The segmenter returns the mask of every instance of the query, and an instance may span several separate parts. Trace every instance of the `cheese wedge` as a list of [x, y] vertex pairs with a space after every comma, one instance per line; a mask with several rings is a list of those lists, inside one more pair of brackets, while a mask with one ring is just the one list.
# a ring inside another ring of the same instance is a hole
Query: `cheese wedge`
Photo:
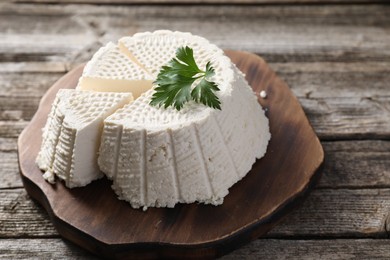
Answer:
[[112, 43], [108, 43], [107, 45], [99, 49], [99, 50], [87, 64], [84, 69], [82, 75], [76, 88], [78, 90], [88, 90], [102, 92], [131, 92], [134, 98], [138, 98], [143, 93], [151, 88], [152, 86], [153, 79], [151, 75], [137, 64], [130, 59], [127, 55], [121, 52], [118, 46]]
[[227, 194], [230, 187], [246, 175], [257, 158], [264, 156], [270, 136], [268, 121], [252, 90], [244, 79], [244, 75], [236, 68], [220, 49], [203, 38], [186, 33], [166, 31], [157, 31], [153, 33], [142, 33], [123, 38], [119, 41], [122, 49], [127, 48], [129, 60], [140, 65], [154, 76], [172, 58], [179, 47], [188, 46], [193, 49], [196, 62], [203, 69], [209, 60], [216, 71], [213, 79], [221, 90], [217, 92], [222, 104], [222, 110], [216, 110], [194, 102], [187, 103], [181, 111], [170, 108], [158, 108], [149, 105], [154, 89], [147, 91], [132, 103], [120, 109], [105, 120], [98, 161], [100, 169], [113, 181], [113, 188], [120, 198], [129, 201], [134, 208], [161, 207], [173, 207], [177, 203], [191, 203], [196, 201], [208, 204], [220, 205]]
[[[206, 54], [205, 51], [204, 46], [194, 46], [194, 42], [204, 42], [205, 39], [198, 36], [195, 36], [189, 33], [177, 32], [173, 32], [166, 30], [160, 30], [153, 33], [148, 32], [142, 33], [138, 33], [131, 37], [123, 37], [117, 42], [122, 53], [126, 54], [130, 59], [144, 70], [151, 74], [155, 78], [163, 65], [165, 65], [175, 56], [177, 48], [185, 46], [191, 46], [199, 50], [198, 54], [199, 58]], [[204, 62], [208, 62], [204, 59], [199, 59], [201, 67], [205, 66]], [[170, 37], [166, 37], [169, 33]], [[211, 52], [207, 53], [211, 55]]]
[[83, 186], [98, 178], [103, 176], [97, 165], [97, 158], [103, 124], [103, 120], [117, 110], [133, 100], [131, 93], [120, 93], [81, 91], [77, 91], [73, 89], [60, 89], [55, 99], [45, 127], [43, 130], [43, 139], [41, 149], [37, 158], [37, 163], [40, 169], [47, 172], [43, 175], [48, 181], [53, 182], [55, 174], [59, 178], [65, 181], [66, 186], [71, 187]]

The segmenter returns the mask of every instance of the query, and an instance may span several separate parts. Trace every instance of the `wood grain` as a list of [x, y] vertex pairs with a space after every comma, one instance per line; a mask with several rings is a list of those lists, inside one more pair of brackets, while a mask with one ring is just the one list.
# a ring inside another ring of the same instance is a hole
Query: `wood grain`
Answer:
[[97, 257], [92, 255], [85, 250], [82, 249], [67, 241], [57, 238], [48, 238], [44, 239], [0, 239], [0, 259], [4, 260], [13, 259], [70, 259], [84, 260], [100, 259]]
[[320, 61], [389, 61], [390, 29], [390, 9], [385, 5], [356, 5], [352, 6], [338, 5], [320, 6], [316, 5], [310, 6], [208, 6], [196, 5], [189, 8], [185, 6], [132, 6], [46, 5], [5, 4], [0, 7], [0, 60], [12, 62], [16, 60], [49, 61], [58, 60], [66, 62], [82, 62], [87, 60], [101, 44], [135, 32], [168, 28], [172, 30], [189, 31], [202, 36], [224, 48], [250, 51], [259, 54], [269, 62]]
[[[222, 260], [249, 259], [273, 260], [278, 259], [309, 260], [316, 259], [332, 259], [336, 260], [355, 259], [388, 259], [388, 253], [390, 249], [390, 245], [387, 239], [348, 239], [294, 240], [272, 239], [260, 239], [254, 241], [250, 244], [236, 250], [230, 254], [219, 259]], [[0, 259], [31, 259], [32, 255], [37, 256], [41, 259], [73, 259], [84, 260], [99, 259], [84, 250], [68, 242], [61, 239], [57, 238], [53, 239], [0, 239]]]
[[[24, 185], [30, 195], [39, 201], [45, 207], [61, 235], [97, 254], [101, 254], [118, 258], [135, 257], [169, 257], [180, 258], [184, 257], [199, 258], [220, 256], [268, 231], [287, 212], [300, 200], [317, 178], [319, 169], [323, 159], [323, 151], [318, 139], [312, 129], [299, 104], [288, 88], [272, 71], [262, 59], [252, 54], [234, 51], [225, 52], [244, 73], [255, 91], [266, 90], [268, 97], [258, 101], [266, 108], [270, 123], [270, 130], [272, 135], [267, 154], [262, 160], [256, 162], [247, 177], [231, 188], [230, 193], [225, 199], [223, 205], [216, 207], [197, 204], [178, 205], [174, 209], [154, 208], [148, 209], [147, 213], [133, 209], [126, 203], [116, 199], [107, 180], [97, 181], [81, 189], [66, 189], [62, 183], [57, 183], [53, 186], [44, 181], [35, 163], [35, 158], [40, 147], [40, 129], [44, 124], [52, 101], [59, 88], [75, 87], [83, 68], [78, 68], [59, 80], [47, 93], [41, 101], [39, 109], [32, 121], [19, 138], [18, 146], [21, 172]], [[295, 181], [286, 182], [286, 174]], [[285, 149], [279, 149], [288, 143]], [[288, 148], [294, 146], [294, 152]]]
[[307, 99], [301, 100], [302, 105], [305, 109], [305, 113], [307, 114], [321, 139], [331, 140], [340, 139], [390, 139], [390, 97], [361, 98], [338, 98], [338, 97], [326, 99]]
[[17, 148], [17, 142], [16, 138], [6, 138], [0, 137], [0, 151], [3, 152], [16, 152]]
[[231, 259], [268, 259], [272, 260], [277, 259], [294, 259], [301, 260], [324, 259], [340, 260], [351, 259], [388, 259], [388, 254], [390, 246], [388, 239], [339, 239], [303, 240], [264, 240], [260, 239], [253, 242], [250, 246], [246, 246], [241, 249], [239, 249], [226, 257], [221, 258], [226, 260]]
[[389, 216], [390, 203], [389, 199], [390, 193], [390, 189], [376, 189], [346, 190], [343, 189], [339, 190], [317, 190], [311, 194], [301, 211], [298, 211], [291, 214], [286, 222], [272, 230], [269, 234], [270, 237], [280, 237], [284, 236], [305, 237], [379, 237], [386, 238], [388, 234], [387, 220]]
[[2, 195], [0, 213], [0, 237], [4, 238], [9, 237], [15, 237], [13, 238], [22, 237], [58, 237], [58, 234], [43, 208], [34, 203], [24, 189], [11, 189], [9, 190], [0, 190], [0, 194]]
[[[269, 238], [287, 239], [350, 238], [386, 238], [390, 230], [390, 226], [386, 224], [389, 220], [390, 189], [320, 189], [314, 190], [300, 208], [292, 213], [285, 219], [283, 223], [272, 230], [265, 236]], [[34, 238], [57, 237], [60, 235], [50, 221], [48, 215], [42, 207], [32, 201], [24, 189], [10, 189], [8, 190], [0, 190], [0, 223], [2, 223], [0, 230], [0, 237], [5, 238]], [[339, 198], [343, 198], [342, 202]]]
[[318, 186], [321, 188], [348, 188], [352, 189], [363, 188], [390, 188], [390, 141], [384, 141], [380, 140], [376, 141], [369, 140], [363, 141], [355, 141], [322, 142], [325, 152], [327, 156], [325, 161], [323, 174]]
[[0, 136], [4, 138], [17, 138], [24, 128], [27, 126], [28, 122], [26, 121], [20, 120], [22, 121], [0, 121]]
[[19, 174], [18, 162], [17, 157], [17, 153], [15, 152], [0, 152], [0, 163], [1, 167], [0, 172], [0, 189], [3, 188], [10, 188], [21, 187], [22, 183]]

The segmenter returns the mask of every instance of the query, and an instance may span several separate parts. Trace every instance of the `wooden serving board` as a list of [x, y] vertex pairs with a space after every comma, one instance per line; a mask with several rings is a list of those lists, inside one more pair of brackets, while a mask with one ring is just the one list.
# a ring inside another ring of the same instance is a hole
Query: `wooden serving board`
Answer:
[[261, 90], [266, 90], [267, 99], [258, 97], [270, 121], [271, 140], [265, 157], [256, 161], [251, 170], [245, 178], [233, 186], [221, 206], [194, 204], [178, 204], [174, 209], [160, 208], [150, 208], [146, 211], [132, 209], [128, 203], [117, 199], [111, 188], [111, 182], [106, 179], [102, 179], [82, 188], [67, 189], [61, 181], [52, 185], [43, 180], [42, 173], [34, 163], [41, 144], [41, 129], [45, 123], [53, 101], [59, 88], [75, 88], [83, 68], [79, 67], [64, 76], [50, 88], [41, 101], [38, 111], [19, 137], [18, 144], [20, 170], [24, 185], [29, 195], [44, 206], [58, 231], [63, 237], [100, 256], [122, 259], [133, 258], [211, 258], [223, 255], [246, 243], [263, 235], [273, 227], [305, 197], [318, 178], [324, 158], [322, 147], [299, 103], [286, 84], [280, 80], [261, 58], [253, 54], [235, 51], [225, 51], [240, 70], [244, 72], [249, 83], [258, 96]]

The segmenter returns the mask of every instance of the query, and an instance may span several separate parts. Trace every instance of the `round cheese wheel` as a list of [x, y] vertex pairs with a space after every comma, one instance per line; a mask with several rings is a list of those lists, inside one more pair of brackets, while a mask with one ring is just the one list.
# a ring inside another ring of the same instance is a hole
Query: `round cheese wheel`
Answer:
[[134, 208], [161, 207], [173, 207], [178, 203], [187, 203], [198, 202], [216, 205], [221, 204], [230, 187], [246, 175], [256, 160], [264, 155], [270, 137], [268, 121], [255, 95], [242, 74], [220, 48], [201, 37], [182, 32], [158, 31], [135, 34], [134, 36], [120, 39], [119, 44], [121, 50], [126, 53], [130, 60], [155, 77], [162, 66], [174, 57], [178, 48], [187, 46], [193, 49], [196, 62], [202, 70], [209, 60], [216, 71], [212, 79], [221, 90], [216, 93], [221, 102], [221, 111], [190, 101], [179, 111], [171, 107], [159, 108], [149, 104], [154, 92], [153, 88], [145, 92], [133, 102], [112, 114], [104, 122], [98, 162], [100, 168], [113, 182], [113, 187], [119, 198], [128, 201]]

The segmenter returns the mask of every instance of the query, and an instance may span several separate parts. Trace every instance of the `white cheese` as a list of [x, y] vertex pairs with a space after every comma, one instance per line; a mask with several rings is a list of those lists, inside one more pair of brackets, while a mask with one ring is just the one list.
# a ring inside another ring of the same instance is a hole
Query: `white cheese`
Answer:
[[37, 163], [40, 168], [45, 171], [44, 177], [50, 182], [54, 182], [54, 175], [65, 181], [66, 186], [73, 187], [84, 186], [94, 180], [102, 176], [97, 164], [97, 156], [103, 124], [103, 120], [118, 109], [133, 100], [131, 93], [113, 93], [105, 92], [77, 91], [73, 89], [60, 89], [54, 102], [44, 130], [42, 146], [37, 158]]
[[[165, 30], [160, 30], [153, 33], [148, 32], [138, 33], [131, 37], [124, 37], [119, 40], [119, 46], [123, 53], [126, 53], [129, 58], [151, 74], [156, 77], [161, 68], [162, 65], [166, 65], [168, 61], [175, 57], [177, 48], [188, 45], [194, 47], [199, 51], [197, 54], [202, 67], [206, 66], [201, 62], [207, 62], [204, 58], [206, 54], [207, 56], [212, 55], [211, 49], [207, 49], [210, 47], [205, 45], [201, 46], [198, 45], [209, 41], [201, 37], [193, 35], [189, 33], [177, 32], [173, 32]], [[219, 55], [222, 50], [219, 49]]]
[[175, 56], [176, 49], [186, 45], [193, 48], [195, 59], [200, 68], [204, 68], [207, 62], [211, 61], [216, 73], [213, 79], [221, 90], [217, 92], [222, 104], [222, 110], [216, 110], [190, 102], [180, 111], [170, 108], [165, 109], [153, 107], [149, 105], [153, 90], [148, 90], [132, 103], [119, 110], [105, 120], [98, 162], [101, 170], [114, 181], [113, 188], [120, 198], [129, 201], [134, 208], [144, 207], [173, 207], [177, 202], [190, 203], [195, 201], [217, 205], [222, 203], [230, 187], [246, 175], [257, 158], [264, 156], [270, 136], [268, 122], [261, 107], [243, 75], [223, 53], [223, 51], [203, 38], [186, 33], [163, 31], [157, 31], [153, 33], [142, 33], [120, 39], [120, 45], [128, 49], [129, 59], [140, 64], [155, 77], [159, 69]]
[[[57, 177], [64, 180], [68, 187], [83, 186], [102, 176], [101, 169], [113, 182], [113, 188], [119, 197], [129, 202], [134, 208], [161, 207], [173, 207], [178, 203], [186, 203], [199, 202], [216, 205], [221, 204], [230, 187], [246, 175], [257, 158], [264, 156], [270, 137], [268, 121], [254, 94], [242, 74], [223, 53], [223, 51], [203, 38], [186, 33], [166, 31], [157, 31], [153, 33], [142, 33], [120, 39], [118, 45], [111, 43], [99, 50], [85, 68], [76, 90], [60, 90], [55, 100], [43, 133], [42, 147], [37, 159], [38, 166], [45, 171], [44, 178], [51, 182]], [[149, 105], [153, 92], [152, 83], [162, 66], [175, 56], [177, 48], [189, 45], [194, 51], [195, 60], [202, 70], [209, 60], [216, 72], [212, 80], [216, 82], [220, 89], [217, 94], [221, 102], [222, 110], [217, 110], [192, 102], [187, 103], [181, 111], [170, 108], [158, 108]], [[131, 93], [110, 93], [112, 92], [132, 92], [136, 99], [133, 103], [129, 103], [132, 99]]]
[[120, 51], [119, 47], [113, 43], [109, 43], [100, 49], [87, 64], [84, 69], [82, 76], [76, 89], [81, 90], [87, 90], [103, 92], [131, 92], [135, 98], [151, 88], [153, 80], [152, 76], [137, 64], [130, 59], [127, 55]]

